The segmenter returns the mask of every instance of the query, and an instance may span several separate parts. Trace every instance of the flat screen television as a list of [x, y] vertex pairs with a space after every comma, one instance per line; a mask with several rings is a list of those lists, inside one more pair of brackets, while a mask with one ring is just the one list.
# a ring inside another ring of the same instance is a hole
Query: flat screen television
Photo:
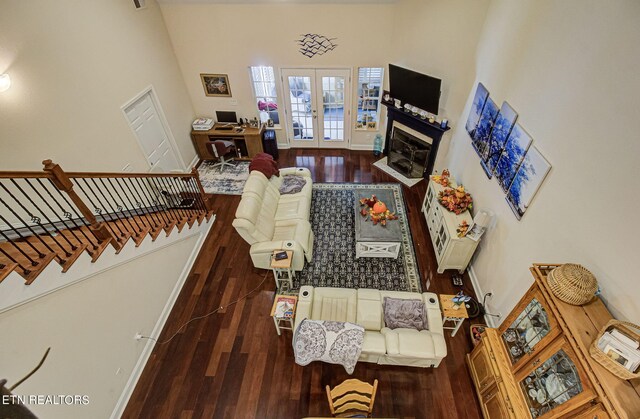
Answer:
[[441, 90], [441, 80], [433, 77], [391, 64], [389, 64], [390, 95], [395, 99], [399, 99], [403, 104], [408, 103], [433, 114], [438, 115], [439, 101]]

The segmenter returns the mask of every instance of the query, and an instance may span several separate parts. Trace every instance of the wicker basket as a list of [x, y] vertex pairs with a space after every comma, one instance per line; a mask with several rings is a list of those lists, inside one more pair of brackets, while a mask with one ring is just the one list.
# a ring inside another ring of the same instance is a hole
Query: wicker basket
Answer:
[[547, 281], [553, 294], [561, 300], [572, 305], [582, 305], [591, 301], [594, 297], [598, 289], [597, 281], [595, 277], [592, 273], [582, 266], [577, 264], [564, 264], [550, 271], [547, 277]]
[[635, 340], [640, 341], [640, 336], [637, 331], [640, 330], [640, 326], [627, 322], [612, 319], [603, 327], [598, 335], [592, 343], [589, 349], [590, 354], [592, 358], [603, 366], [613, 374], [620, 378], [627, 380], [638, 378], [640, 378], [640, 370], [637, 372], [632, 372], [628, 370], [608, 356], [598, 348], [597, 344], [606, 331], [612, 328], [618, 329], [622, 333]]

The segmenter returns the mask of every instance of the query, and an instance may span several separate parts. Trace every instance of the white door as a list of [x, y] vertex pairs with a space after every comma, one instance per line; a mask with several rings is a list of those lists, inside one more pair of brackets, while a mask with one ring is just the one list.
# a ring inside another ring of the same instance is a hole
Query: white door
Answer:
[[153, 172], [168, 172], [174, 170], [183, 170], [177, 159], [176, 155], [169, 142], [168, 136], [160, 119], [158, 111], [155, 106], [151, 96], [150, 90], [141, 97], [125, 108], [124, 112], [129, 123], [133, 130]]
[[292, 147], [304, 147], [345, 148], [349, 147], [350, 121], [350, 69], [282, 69], [282, 78], [285, 94], [288, 136]]

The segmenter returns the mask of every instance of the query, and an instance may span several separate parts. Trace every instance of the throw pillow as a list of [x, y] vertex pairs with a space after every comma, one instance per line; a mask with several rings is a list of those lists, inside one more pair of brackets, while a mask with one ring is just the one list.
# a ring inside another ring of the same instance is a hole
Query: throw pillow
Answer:
[[424, 330], [428, 329], [425, 307], [423, 301], [415, 299], [401, 299], [389, 297], [384, 297], [383, 306], [384, 319], [386, 327], [391, 329], [400, 328], [410, 328], [420, 330]]
[[258, 153], [252, 160], [249, 166], [249, 171], [257, 170], [264, 174], [269, 180], [274, 174], [279, 177], [279, 171], [277, 163], [272, 156], [266, 153]]

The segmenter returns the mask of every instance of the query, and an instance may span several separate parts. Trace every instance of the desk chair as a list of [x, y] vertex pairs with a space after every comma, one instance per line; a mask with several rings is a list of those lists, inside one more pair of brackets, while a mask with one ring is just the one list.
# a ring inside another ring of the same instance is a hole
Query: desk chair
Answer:
[[234, 167], [235, 166], [229, 162], [233, 161], [233, 157], [225, 160], [225, 156], [231, 152], [235, 152], [236, 148], [234, 143], [232, 141], [224, 140], [215, 140], [215, 141], [207, 143], [208, 148], [210, 153], [214, 155], [218, 158], [218, 163], [214, 164], [212, 168], [220, 167], [220, 172], [222, 173], [224, 169], [224, 166]]
[[376, 378], [373, 385], [356, 379], [348, 379], [331, 389], [327, 384], [326, 390], [331, 413], [334, 417], [370, 417], [373, 407], [378, 384], [378, 380]]

